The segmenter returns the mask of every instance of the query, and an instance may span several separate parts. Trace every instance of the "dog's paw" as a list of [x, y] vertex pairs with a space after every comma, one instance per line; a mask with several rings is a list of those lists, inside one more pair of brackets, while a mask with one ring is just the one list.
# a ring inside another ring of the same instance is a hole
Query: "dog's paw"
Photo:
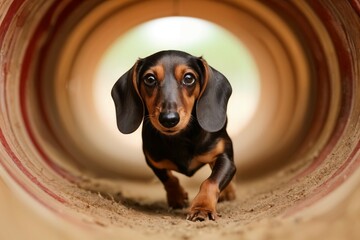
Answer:
[[197, 222], [195, 221], [201, 221], [210, 220], [215, 221], [219, 216], [215, 210], [204, 209], [200, 208], [194, 208], [196, 209], [191, 209], [188, 214], [186, 220]]
[[187, 207], [188, 205], [188, 193], [181, 189], [182, 190], [168, 194], [167, 197], [169, 207], [175, 209], [182, 209]]

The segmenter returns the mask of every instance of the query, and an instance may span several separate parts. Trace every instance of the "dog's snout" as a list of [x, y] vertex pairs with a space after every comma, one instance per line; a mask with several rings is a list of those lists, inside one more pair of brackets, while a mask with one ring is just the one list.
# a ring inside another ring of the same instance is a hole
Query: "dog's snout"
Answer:
[[176, 112], [167, 112], [163, 113], [160, 113], [159, 117], [159, 121], [164, 127], [169, 128], [176, 126], [179, 122], [180, 121], [180, 117], [178, 113]]

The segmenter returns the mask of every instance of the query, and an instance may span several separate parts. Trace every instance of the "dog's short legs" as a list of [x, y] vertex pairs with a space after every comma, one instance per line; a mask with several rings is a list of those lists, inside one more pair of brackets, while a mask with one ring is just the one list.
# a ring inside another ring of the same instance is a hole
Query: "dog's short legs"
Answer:
[[187, 207], [188, 203], [188, 195], [187, 193], [179, 183], [179, 180], [170, 172], [172, 171], [168, 171], [169, 179], [163, 183], [166, 191], [168, 204], [171, 208], [178, 209], [184, 208]]
[[170, 170], [162, 169], [158, 169], [151, 166], [151, 167], [155, 174], [163, 184], [166, 191], [168, 204], [171, 208], [175, 209], [179, 209], [187, 207], [188, 203], [188, 195], [187, 193], [180, 184], [178, 178], [174, 176]]
[[200, 190], [198, 194], [194, 199], [189, 210], [188, 214], [187, 219], [193, 221], [203, 221], [207, 219], [214, 220], [217, 218], [216, 205], [218, 201], [220, 196], [220, 192], [224, 190], [227, 187], [235, 173], [236, 169], [234, 163], [225, 153], [220, 155], [212, 165], [212, 172], [209, 178], [202, 183]]

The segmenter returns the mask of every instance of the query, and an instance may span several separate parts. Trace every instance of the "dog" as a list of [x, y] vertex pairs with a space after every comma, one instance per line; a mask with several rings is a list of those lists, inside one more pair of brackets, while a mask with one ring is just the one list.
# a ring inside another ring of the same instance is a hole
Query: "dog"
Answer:
[[131, 133], [137, 129], [143, 120], [142, 134], [143, 148], [146, 162], [165, 187], [169, 207], [176, 209], [187, 207], [188, 195], [180, 184], [178, 179], [171, 172], [175, 171], [190, 176], [206, 164], [210, 165], [213, 173], [201, 184], [199, 192], [190, 205], [186, 219], [192, 221], [216, 220], [218, 216], [216, 206], [218, 201], [235, 199], [235, 192], [231, 182], [235, 174], [236, 169], [233, 159], [233, 149], [232, 142], [226, 131], [227, 120], [226, 111], [228, 101], [232, 92], [231, 85], [224, 75], [213, 68], [201, 57], [196, 57], [184, 52], [175, 50], [167, 50], [158, 52], [147, 57], [137, 60], [133, 67], [118, 79], [111, 90], [111, 94], [115, 104], [117, 125], [120, 132], [126, 134]]

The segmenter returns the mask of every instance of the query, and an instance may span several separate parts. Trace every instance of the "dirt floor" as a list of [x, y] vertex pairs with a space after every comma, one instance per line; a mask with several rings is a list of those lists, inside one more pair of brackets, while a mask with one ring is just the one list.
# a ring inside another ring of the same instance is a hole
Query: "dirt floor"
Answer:
[[[237, 200], [230, 202], [218, 203], [218, 212], [221, 216], [216, 221], [194, 222], [186, 221], [186, 210], [172, 210], [167, 207], [164, 191], [160, 183], [154, 180], [147, 183], [119, 183], [118, 191], [114, 191], [113, 183], [109, 184], [105, 181], [89, 182], [83, 182], [81, 188], [85, 190], [74, 189], [72, 200], [78, 204], [76, 210], [89, 216], [83, 221], [89, 221], [103, 228], [117, 228], [136, 232], [142, 239], [220, 239], [270, 239], [334, 239], [360, 239], [360, 233], [356, 226], [360, 226], [360, 200], [360, 189], [354, 192], [343, 202], [324, 214], [315, 215], [310, 218], [301, 217], [283, 217], [285, 210], [289, 209], [299, 201], [303, 200], [312, 188], [315, 179], [309, 178], [300, 183], [288, 184], [286, 174], [282, 172], [274, 176], [255, 181], [237, 182]], [[193, 198], [197, 192], [197, 188], [188, 185], [189, 198]]]
[[[173, 210], [168, 208], [163, 187], [155, 177], [141, 182], [127, 180], [109, 180], [90, 178], [85, 178], [76, 184], [67, 182], [54, 181], [51, 177], [45, 185], [57, 190], [66, 201], [66, 205], [52, 223], [46, 217], [42, 220], [34, 216], [39, 210], [32, 207], [33, 211], [29, 213], [16, 203], [25, 201], [17, 196], [7, 199], [8, 190], [3, 191], [0, 183], [0, 210], [2, 217], [0, 223], [8, 232], [0, 231], [0, 239], [23, 239], [25, 235], [40, 236], [32, 239], [46, 239], [42, 236], [51, 236], [52, 240], [60, 240], [85, 239], [90, 240], [111, 239], [135, 239], [139, 240], [148, 239], [184, 240], [191, 239], [284, 239], [288, 240], [303, 239], [360, 239], [360, 186], [360, 169], [342, 185], [351, 184], [353, 185], [340, 187], [349, 190], [331, 193], [338, 197], [329, 196], [314, 206], [295, 211], [302, 213], [293, 215], [292, 210], [300, 203], [309, 198], [315, 188], [322, 185], [326, 179], [334, 173], [341, 163], [330, 158], [318, 171], [307, 175], [300, 179], [294, 180], [294, 176], [303, 169], [307, 168], [312, 159], [305, 161], [300, 161], [275, 173], [252, 180], [243, 180], [237, 179], [236, 186], [237, 200], [219, 203], [217, 209], [221, 216], [215, 221], [191, 222], [186, 220], [186, 209], [180, 210]], [[180, 181], [189, 194], [189, 199], [193, 199], [197, 192], [200, 184], [210, 172], [201, 171], [192, 178], [181, 177]], [[74, 219], [65, 218], [65, 222], [70, 222], [73, 229], [66, 227], [66, 233], [60, 226], [61, 218], [69, 215]], [[14, 234], [24, 233], [21, 237], [14, 237]], [[80, 232], [75, 236], [75, 232]]]
[[[176, 240], [199, 239], [282, 239], [286, 240], [305, 239], [360, 239], [360, 232], [358, 228], [360, 224], [360, 188], [352, 186], [349, 194], [343, 194], [345, 198], [334, 204], [324, 211], [312, 214], [306, 214], [298, 216], [284, 217], [284, 213], [298, 202], [306, 198], [315, 180], [311, 178], [289, 185], [286, 172], [281, 172], [267, 178], [250, 181], [237, 181], [237, 200], [230, 202], [226, 202], [218, 204], [218, 211], [221, 215], [217, 221], [194, 222], [186, 221], [186, 210], [172, 210], [167, 207], [164, 191], [160, 183], [154, 180], [140, 183], [122, 180], [117, 183], [101, 180], [84, 180], [80, 186], [75, 184], [58, 186], [59, 192], [63, 192], [63, 197], [68, 198], [70, 213], [88, 227], [82, 228], [80, 224], [71, 223], [66, 229], [60, 228], [61, 222], [59, 218], [52, 221], [46, 217], [34, 213], [42, 212], [32, 206], [30, 210], [19, 203], [25, 200], [16, 195], [9, 197], [10, 193], [5, 184], [0, 181], [0, 211], [2, 215], [0, 223], [3, 228], [0, 232], [0, 239], [21, 239], [25, 236], [31, 237], [26, 239], [45, 239], [60, 240], [85, 239], [89, 240], [98, 239], [172, 239]], [[191, 199], [197, 193], [197, 179], [182, 179]], [[355, 185], [360, 187], [360, 178], [353, 180]], [[194, 180], [196, 184], [191, 184]]]

